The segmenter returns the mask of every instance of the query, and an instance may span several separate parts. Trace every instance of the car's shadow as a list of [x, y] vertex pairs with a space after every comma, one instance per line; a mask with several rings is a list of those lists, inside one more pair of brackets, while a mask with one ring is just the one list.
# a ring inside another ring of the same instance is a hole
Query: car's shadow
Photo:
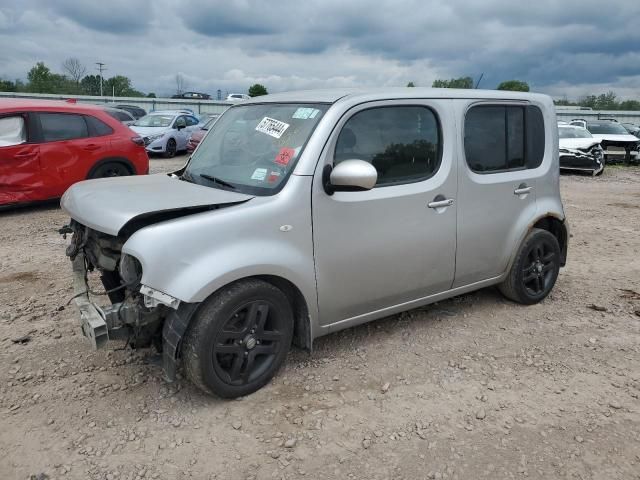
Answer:
[[58, 199], [44, 201], [32, 202], [20, 204], [8, 205], [0, 206], [0, 217], [8, 217], [21, 215], [38, 212], [44, 212], [60, 210], [60, 204]]

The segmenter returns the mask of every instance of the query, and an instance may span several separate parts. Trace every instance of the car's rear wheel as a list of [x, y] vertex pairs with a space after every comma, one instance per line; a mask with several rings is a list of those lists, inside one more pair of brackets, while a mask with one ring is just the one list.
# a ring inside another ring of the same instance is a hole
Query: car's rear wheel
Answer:
[[290, 304], [283, 292], [269, 283], [256, 279], [238, 282], [212, 295], [196, 313], [184, 338], [182, 359], [186, 374], [192, 382], [204, 391], [226, 398], [233, 398], [253, 393], [267, 383], [276, 373], [283, 363], [290, 347], [293, 333], [293, 312]]
[[177, 145], [175, 140], [170, 138], [167, 142], [164, 154], [165, 159], [166, 158], [172, 158], [176, 155], [177, 149]]
[[555, 235], [546, 230], [534, 228], [527, 235], [505, 280], [499, 287], [502, 293], [508, 298], [516, 302], [524, 304], [533, 304], [541, 301], [549, 294], [555, 284], [559, 272], [561, 251]]
[[108, 162], [103, 164], [98, 167], [91, 173], [90, 178], [94, 179], [99, 178], [115, 177], [132, 175], [128, 167], [121, 163], [117, 162]]

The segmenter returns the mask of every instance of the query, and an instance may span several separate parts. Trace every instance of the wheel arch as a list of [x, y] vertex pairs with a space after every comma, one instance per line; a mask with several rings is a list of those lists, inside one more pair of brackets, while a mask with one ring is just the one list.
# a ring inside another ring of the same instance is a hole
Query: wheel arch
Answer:
[[106, 157], [99, 160], [93, 164], [86, 177], [87, 179], [91, 179], [95, 172], [102, 166], [109, 163], [117, 163], [122, 165], [126, 167], [129, 171], [131, 175], [135, 175], [138, 173], [135, 167], [131, 161], [124, 157]]
[[561, 253], [560, 264], [561, 266], [565, 266], [567, 257], [569, 233], [566, 222], [565, 220], [552, 215], [546, 215], [537, 219], [533, 225], [529, 228], [529, 232], [534, 228], [546, 230], [553, 234], [557, 238]]
[[569, 235], [569, 229], [566, 221], [567, 220], [549, 212], [538, 216], [528, 224], [528, 226], [523, 232], [516, 244], [517, 248], [515, 248], [511, 254], [507, 267], [502, 277], [504, 278], [510, 270], [526, 238], [531, 231], [536, 228], [547, 230], [555, 236], [559, 244], [561, 253], [560, 266], [563, 267], [566, 265]]
[[[298, 287], [291, 281], [283, 277], [275, 275], [250, 275], [224, 284], [209, 295], [210, 296], [234, 284], [251, 279], [258, 279], [273, 285], [285, 294], [291, 305], [294, 315], [293, 344], [310, 352], [312, 348], [312, 326], [306, 299]], [[165, 320], [163, 327], [163, 365], [165, 376], [168, 381], [174, 381], [176, 377], [176, 365], [181, 352], [182, 340], [194, 315], [203, 303], [197, 303], [182, 303], [177, 310], [172, 310]]]

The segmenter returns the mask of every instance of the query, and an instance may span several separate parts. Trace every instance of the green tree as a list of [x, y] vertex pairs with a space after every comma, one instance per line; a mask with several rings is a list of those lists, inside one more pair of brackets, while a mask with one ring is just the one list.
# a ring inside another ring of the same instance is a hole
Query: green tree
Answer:
[[151, 92], [146, 95], [147, 98], [157, 98], [156, 94], [153, 92]]
[[0, 78], [0, 91], [5, 92], [13, 92], [17, 91], [17, 88], [16, 83], [9, 80], [4, 80]]
[[81, 90], [85, 95], [100, 96], [100, 75], [85, 75], [80, 82]]
[[469, 76], [465, 77], [454, 78], [447, 80], [438, 79], [433, 82], [432, 87], [437, 88], [448, 88], [469, 89], [473, 89], [473, 79]]
[[248, 93], [250, 97], [255, 97], [265, 95], [269, 94], [266, 88], [266, 87], [260, 84], [255, 84], [248, 88]]
[[636, 100], [626, 100], [621, 102], [620, 101], [619, 108], [621, 110], [627, 110], [636, 111], [640, 110], [640, 101]]
[[105, 96], [128, 97], [144, 97], [143, 93], [134, 89], [129, 78], [121, 75], [117, 75], [104, 81], [103, 88], [103, 92]]
[[38, 93], [54, 93], [52, 90], [52, 74], [49, 68], [42, 62], [37, 62], [35, 66], [31, 68], [27, 75], [28, 80], [27, 89], [29, 92]]
[[617, 95], [612, 91], [606, 93], [598, 96], [596, 101], [597, 109], [604, 110], [615, 110], [619, 108], [619, 103], [617, 100]]
[[407, 87], [411, 87], [409, 88], [415, 87], [415, 85], [413, 81], [410, 81], [406, 86]]
[[518, 80], [507, 80], [509, 81], [504, 81], [498, 85], [497, 90], [518, 91], [525, 92], [529, 92], [530, 90], [528, 83]]
[[55, 93], [59, 94], [70, 93], [74, 92], [74, 84], [66, 76], [54, 73], [42, 62], [38, 62], [27, 74], [28, 82], [26, 87], [26, 91], [36, 93], [47, 93], [51, 94]]

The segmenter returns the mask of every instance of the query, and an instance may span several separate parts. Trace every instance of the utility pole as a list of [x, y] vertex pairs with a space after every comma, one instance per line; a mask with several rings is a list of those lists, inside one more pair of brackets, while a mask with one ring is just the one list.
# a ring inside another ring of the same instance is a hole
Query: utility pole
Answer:
[[105, 65], [107, 65], [101, 62], [96, 62], [96, 65], [98, 65], [97, 70], [99, 71], [100, 77], [100, 95], [102, 98], [103, 94], [103, 79], [102, 72], [106, 70]]

